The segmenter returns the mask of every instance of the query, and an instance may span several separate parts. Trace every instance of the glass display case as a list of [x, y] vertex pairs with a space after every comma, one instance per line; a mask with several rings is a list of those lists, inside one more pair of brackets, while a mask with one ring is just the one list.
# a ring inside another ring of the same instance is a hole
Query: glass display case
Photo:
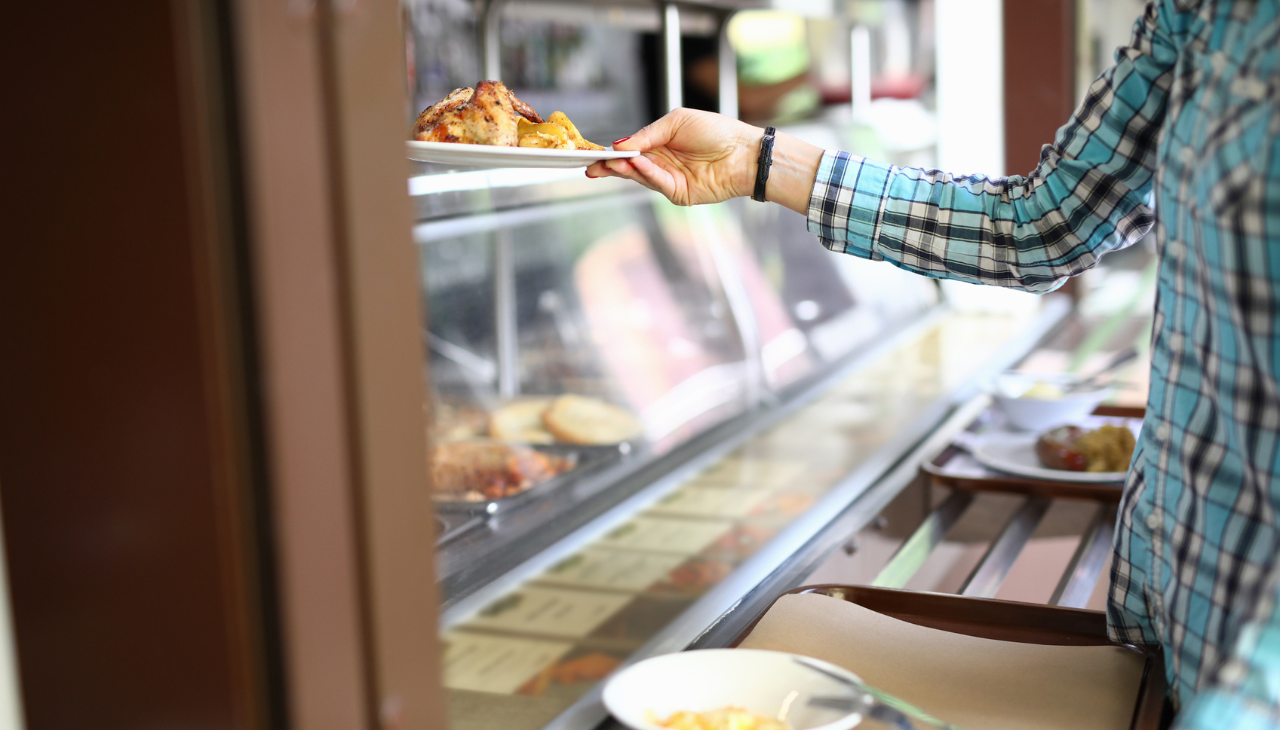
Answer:
[[[746, 200], [683, 209], [625, 180], [585, 178], [580, 170], [468, 169], [414, 162], [410, 178], [422, 292], [422, 339], [428, 374], [427, 410], [444, 651], [444, 681], [455, 728], [592, 728], [606, 717], [599, 700], [599, 681], [621, 665], [653, 654], [725, 641], [772, 579], [797, 575], [816, 543], [827, 544], [839, 516], [868, 508], [864, 496], [991, 373], [1018, 360], [1064, 312], [1058, 305], [997, 316], [959, 313], [948, 308], [935, 283], [883, 264], [830, 253], [808, 232], [802, 215]], [[549, 29], [546, 18], [522, 4], [503, 51], [546, 55], [555, 43], [594, 53], [596, 31], [557, 35], [547, 45], [511, 39], [519, 28]], [[848, 130], [825, 122], [787, 130], [825, 147], [839, 147]]]
[[952, 404], [983, 377], [1031, 348], [1057, 310], [999, 317], [950, 312], [932, 282], [889, 266], [826, 252], [792, 211], [745, 201], [682, 209], [622, 180], [586, 180], [579, 171], [455, 170], [420, 164], [413, 175], [423, 306], [423, 343], [430, 374], [429, 416], [445, 653], [445, 680], [456, 727], [586, 727], [603, 718], [595, 692], [600, 679], [626, 661], [689, 644], [774, 573], [945, 417]]

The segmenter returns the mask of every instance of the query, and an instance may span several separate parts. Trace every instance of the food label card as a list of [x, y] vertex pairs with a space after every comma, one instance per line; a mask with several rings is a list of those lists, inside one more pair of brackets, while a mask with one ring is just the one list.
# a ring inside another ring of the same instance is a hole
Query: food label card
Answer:
[[567, 653], [572, 648], [572, 643], [458, 632], [451, 632], [442, 637], [444, 648], [443, 664], [445, 686], [452, 689], [511, 694]]
[[806, 466], [804, 462], [794, 460], [729, 457], [717, 463], [694, 478], [691, 484], [726, 487], [743, 486], [767, 489], [787, 486], [803, 476]]
[[657, 502], [649, 511], [655, 514], [667, 514], [700, 517], [718, 517], [731, 518], [744, 516], [771, 494], [768, 490], [754, 489], [725, 489], [721, 487], [710, 487], [689, 485], [672, 492]]
[[680, 555], [635, 551], [587, 549], [560, 561], [535, 579], [538, 583], [601, 588], [640, 592], [678, 566], [685, 558]]
[[625, 595], [569, 590], [550, 587], [524, 586], [506, 594], [484, 608], [466, 622], [464, 627], [492, 629], [546, 636], [573, 638], [585, 636], [629, 602], [632, 597]]
[[683, 555], [690, 555], [698, 552], [729, 530], [731, 523], [717, 520], [689, 520], [676, 518], [640, 516], [624, 523], [609, 533], [598, 542], [600, 546], [654, 551]]

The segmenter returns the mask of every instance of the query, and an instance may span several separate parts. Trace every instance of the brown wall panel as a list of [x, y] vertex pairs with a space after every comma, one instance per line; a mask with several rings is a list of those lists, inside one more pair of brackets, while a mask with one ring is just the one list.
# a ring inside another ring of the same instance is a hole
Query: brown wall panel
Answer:
[[208, 323], [221, 315], [210, 310], [207, 250], [192, 232], [203, 224], [189, 151], [190, 116], [183, 117], [180, 53], [190, 50], [170, 3], [159, 0], [124, 3], [26, 4], [13, 8], [4, 25], [5, 68], [23, 70], [7, 76], [7, 139], [21, 141], [6, 153], [4, 242], [0, 256], [0, 482], [17, 651], [29, 728], [247, 727], [255, 724], [250, 614], [244, 607], [244, 577], [227, 542], [239, 529], [223, 430], [231, 417], [211, 354]]
[[1075, 106], [1075, 0], [1006, 0], [1003, 4], [1006, 167], [1011, 173], [1026, 174], [1038, 164], [1041, 147], [1053, 142], [1057, 129], [1067, 122]]

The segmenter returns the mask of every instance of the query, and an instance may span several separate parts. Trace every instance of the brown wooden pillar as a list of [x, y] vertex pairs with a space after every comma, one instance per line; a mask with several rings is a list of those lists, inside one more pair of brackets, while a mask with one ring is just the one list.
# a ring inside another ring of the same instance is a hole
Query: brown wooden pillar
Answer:
[[1075, 97], [1076, 0], [1006, 0], [1003, 4], [1004, 39], [1004, 75], [1006, 166], [1011, 173], [1026, 174], [1037, 165], [1042, 145], [1052, 143], [1057, 129], [1067, 122], [1078, 101]]
[[[1078, 102], [1076, 98], [1076, 0], [1003, 0], [1004, 48], [1005, 149], [1006, 169], [1012, 174], [1028, 174], [1038, 165], [1042, 146], [1053, 142], [1058, 129], [1068, 121]], [[1079, 297], [1079, 288], [1074, 280], [1069, 280], [1060, 291], [1075, 297]]]
[[420, 305], [403, 155], [403, 55], [396, 3], [269, 0], [139, 0], [130, 3], [22, 4], [0, 28], [8, 76], [0, 283], [0, 501], [22, 701], [30, 730], [155, 728], [427, 729], [443, 724], [433, 573], [432, 520], [425, 461]]
[[3, 25], [10, 70], [5, 137], [18, 141], [6, 155], [4, 241], [0, 250], [0, 491], [22, 697], [28, 728], [263, 727], [277, 714], [271, 688], [270, 595], [259, 525], [248, 360], [242, 326], [246, 303], [229, 194], [227, 128], [221, 115], [217, 9], [162, 0], [123, 3], [25, 4]]

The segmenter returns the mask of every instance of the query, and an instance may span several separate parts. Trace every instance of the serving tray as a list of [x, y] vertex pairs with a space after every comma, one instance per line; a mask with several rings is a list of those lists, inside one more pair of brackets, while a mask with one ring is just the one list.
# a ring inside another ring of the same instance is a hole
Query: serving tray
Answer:
[[[829, 584], [795, 588], [781, 595], [814, 593], [853, 603], [884, 615], [921, 626], [987, 639], [1031, 644], [1085, 646], [1114, 645], [1107, 637], [1105, 613], [1098, 611], [894, 589]], [[1161, 650], [1157, 647], [1129, 647], [1144, 656], [1145, 664], [1130, 726], [1131, 730], [1164, 730], [1172, 720], [1171, 708], [1166, 708], [1167, 687]], [[735, 648], [746, 639], [769, 609], [767, 608], [731, 643]]]
[[[1122, 482], [1077, 482], [1052, 479], [1041, 479], [1004, 473], [982, 466], [960, 443], [952, 443], [932, 458], [921, 465], [921, 472], [940, 485], [966, 491], [997, 491], [1052, 498], [1058, 497], [1092, 499], [1107, 502], [1118, 502], [1121, 494]], [[1142, 419], [1145, 409], [1140, 407], [1101, 406], [1094, 411], [1093, 416], [1113, 418]], [[994, 409], [981, 415], [965, 429], [965, 433], [972, 435], [984, 429], [996, 415]]]

